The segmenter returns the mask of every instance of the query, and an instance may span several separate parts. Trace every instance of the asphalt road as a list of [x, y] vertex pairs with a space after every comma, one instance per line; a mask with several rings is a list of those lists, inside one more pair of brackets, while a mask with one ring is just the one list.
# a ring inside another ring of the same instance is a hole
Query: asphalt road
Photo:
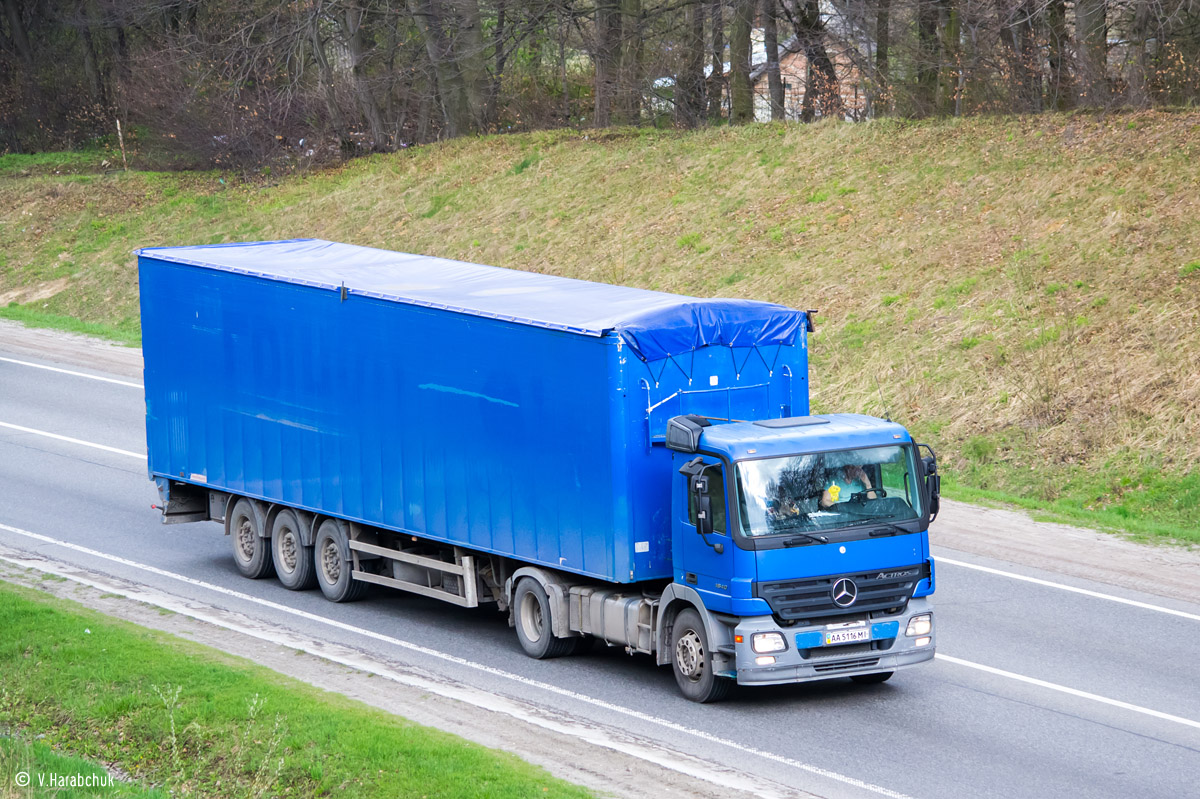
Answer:
[[[222, 528], [215, 523], [163, 526], [151, 505], [158, 497], [145, 472], [142, 394], [136, 378], [110, 371], [98, 358], [93, 368], [45, 359], [8, 347], [0, 329], [0, 545], [87, 567], [330, 641], [377, 652], [448, 676], [471, 686], [556, 709], [583, 721], [615, 726], [700, 757], [741, 769], [749, 786], [764, 778], [823, 796], [1000, 797], [1180, 797], [1200, 795], [1200, 596], [1187, 602], [937, 547], [934, 553], [959, 563], [939, 562], [935, 605], [940, 658], [926, 666], [899, 673], [883, 686], [858, 686], [845, 678], [782, 688], [739, 689], [723, 704], [698, 707], [679, 696], [669, 669], [656, 667], [649, 658], [603, 648], [581, 657], [539, 662], [526, 658], [502, 615], [380, 590], [361, 603], [334, 606], [316, 592], [290, 593], [273, 580], [247, 581], [236, 573]], [[318, 618], [295, 616], [228, 592], [288, 605]], [[78, 547], [126, 559], [129, 564], [101, 558]], [[395, 642], [365, 636], [361, 630], [380, 632]]]

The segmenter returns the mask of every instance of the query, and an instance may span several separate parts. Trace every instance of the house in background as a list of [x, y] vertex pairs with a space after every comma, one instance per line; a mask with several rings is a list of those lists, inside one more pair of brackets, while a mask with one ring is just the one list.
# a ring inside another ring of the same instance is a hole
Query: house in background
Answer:
[[[850, 45], [839, 40], [833, 32], [826, 30], [826, 49], [833, 63], [847, 120], [864, 119], [868, 114], [868, 95], [865, 81], [861, 71], [855, 64], [851, 56], [853, 49]], [[780, 71], [784, 90], [784, 108], [786, 121], [800, 120], [808, 78], [808, 60], [797, 37], [794, 36], [779, 44]], [[752, 31], [751, 82], [754, 93], [754, 117], [757, 122], [771, 122], [770, 102], [763, 31], [759, 28]]]

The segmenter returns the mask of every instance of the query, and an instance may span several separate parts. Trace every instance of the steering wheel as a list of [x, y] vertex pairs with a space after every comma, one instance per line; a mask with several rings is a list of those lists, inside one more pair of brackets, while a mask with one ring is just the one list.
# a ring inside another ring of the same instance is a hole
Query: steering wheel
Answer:
[[877, 499], [887, 498], [887, 492], [881, 488], [875, 488], [853, 493], [850, 498], [850, 502], [862, 503], [869, 499], [868, 494], [874, 494]]

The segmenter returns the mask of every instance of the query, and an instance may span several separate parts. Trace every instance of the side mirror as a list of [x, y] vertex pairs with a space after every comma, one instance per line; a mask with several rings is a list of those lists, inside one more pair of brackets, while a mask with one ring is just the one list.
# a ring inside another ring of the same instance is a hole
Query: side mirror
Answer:
[[707, 537], [714, 532], [714, 525], [712, 515], [712, 498], [709, 491], [709, 482], [705, 474], [710, 465], [703, 462], [702, 458], [696, 457], [679, 469], [680, 473], [688, 477], [689, 481], [688, 489], [691, 494], [696, 510], [696, 526], [697, 532], [708, 546], [714, 549], [717, 554], [722, 554], [724, 550], [723, 544], [719, 542], [710, 542]]
[[925, 490], [928, 502], [930, 523], [935, 519], [940, 509], [940, 476], [937, 465], [936, 456], [931, 447], [918, 443], [918, 448], [929, 452], [921, 458], [924, 475]]

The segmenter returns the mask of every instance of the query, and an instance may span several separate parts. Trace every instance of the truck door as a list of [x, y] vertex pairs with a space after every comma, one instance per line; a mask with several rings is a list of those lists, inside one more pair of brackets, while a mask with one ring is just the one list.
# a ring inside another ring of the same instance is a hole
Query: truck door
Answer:
[[[729, 532], [727, 487], [722, 464], [714, 458], [699, 456], [684, 464], [677, 473], [674, 507], [678, 534], [674, 536], [673, 558], [676, 582], [696, 589], [704, 598], [705, 605], [711, 610], [729, 612], [731, 607], [730, 582], [735, 545]], [[702, 522], [706, 514], [710, 521], [709, 525]]]

